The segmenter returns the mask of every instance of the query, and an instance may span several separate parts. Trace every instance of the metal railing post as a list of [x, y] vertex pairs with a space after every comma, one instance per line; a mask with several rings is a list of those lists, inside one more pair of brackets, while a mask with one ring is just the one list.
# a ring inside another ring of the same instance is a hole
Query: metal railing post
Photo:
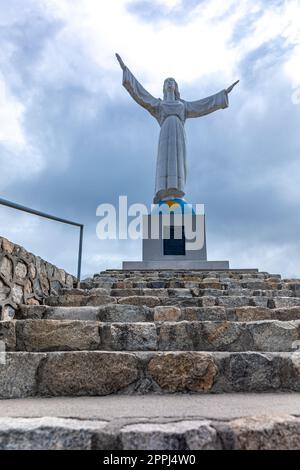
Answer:
[[81, 276], [82, 255], [83, 237], [84, 225], [81, 225], [80, 228], [79, 244], [78, 259], [78, 263], [77, 276], [78, 284], [80, 284]]
[[78, 259], [77, 272], [77, 280], [79, 286], [81, 276], [82, 254], [83, 237], [84, 225], [79, 223], [48, 214], [43, 212], [20, 205], [4, 199], [0, 198], [0, 205], [1, 205], [22, 211], [31, 214], [41, 217], [56, 221], [70, 225], [75, 226], [80, 228], [79, 243]]

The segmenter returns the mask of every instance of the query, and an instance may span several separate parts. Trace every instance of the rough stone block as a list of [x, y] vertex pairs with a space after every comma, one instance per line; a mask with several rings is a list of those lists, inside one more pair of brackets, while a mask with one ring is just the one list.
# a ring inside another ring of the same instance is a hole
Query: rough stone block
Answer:
[[10, 287], [8, 287], [0, 278], [0, 302], [2, 302], [7, 299], [10, 293]]
[[107, 425], [106, 421], [89, 421], [51, 417], [35, 418], [10, 418], [0, 418], [0, 450], [90, 450], [94, 448], [94, 441], [98, 441], [98, 448], [101, 448], [101, 441]]
[[239, 296], [223, 296], [217, 298], [217, 305], [226, 307], [231, 308], [235, 308], [239, 307], [248, 306], [250, 303], [250, 299], [249, 297]]
[[1, 316], [1, 321], [9, 321], [13, 320], [15, 316], [15, 312], [16, 312], [14, 308], [10, 305], [6, 305], [2, 307]]
[[300, 306], [298, 307], [292, 307], [280, 308], [272, 309], [273, 315], [280, 320], [285, 321], [293, 320], [297, 320], [300, 319]]
[[255, 306], [264, 308], [269, 307], [269, 302], [271, 301], [267, 298], [269, 297], [261, 296], [252, 296], [254, 297], [250, 298], [250, 303], [248, 304]]
[[19, 350], [32, 351], [43, 351], [94, 350], [99, 349], [100, 345], [99, 323], [88, 321], [34, 320], [17, 321], [17, 342]]
[[8, 240], [4, 238], [2, 238], [2, 250], [5, 252], [9, 254], [12, 254], [14, 250], [14, 244]]
[[138, 351], [157, 350], [157, 335], [154, 323], [144, 323], [114, 323], [106, 325], [104, 323], [101, 327], [101, 345], [103, 349], [119, 351], [123, 350], [130, 351]]
[[164, 351], [172, 350], [189, 351], [197, 351], [201, 349], [203, 344], [202, 337], [203, 325], [198, 322], [189, 322], [183, 321], [181, 322], [173, 322], [175, 323], [168, 322], [162, 323], [158, 328], [159, 333], [158, 342], [158, 349]]
[[245, 351], [253, 349], [253, 342], [251, 334], [246, 325], [238, 322], [230, 322], [226, 321], [220, 322], [214, 322], [208, 321], [202, 323], [202, 344], [203, 350], [218, 351]]
[[182, 313], [180, 308], [179, 307], [171, 306], [158, 306], [154, 308], [154, 321], [180, 321], [182, 318]]
[[191, 352], [181, 353], [172, 352], [163, 354], [159, 353], [150, 360], [148, 366], [148, 371], [150, 375], [157, 383], [163, 391], [172, 392], [192, 391], [199, 392], [209, 391], [212, 387], [218, 371], [217, 367], [211, 355], [204, 353], [195, 353]]
[[45, 303], [50, 306], [78, 307], [81, 306], [98, 306], [116, 302], [114, 298], [108, 295], [90, 295], [66, 294], [62, 296], [51, 296], [47, 298]]
[[172, 288], [174, 289], [168, 289], [167, 291], [169, 296], [172, 297], [192, 297], [192, 294], [191, 289], [181, 288], [176, 288], [178, 289]]
[[11, 289], [11, 296], [12, 302], [14, 302], [16, 304], [20, 304], [23, 302], [24, 298], [24, 294], [23, 287], [19, 285], [15, 284]]
[[125, 304], [142, 306], [155, 307], [161, 304], [161, 302], [159, 298], [154, 296], [130, 296], [128, 297], [122, 297], [118, 298], [118, 304]]
[[259, 416], [255, 417], [247, 417], [234, 420], [229, 423], [229, 429], [233, 436], [233, 448], [236, 450], [299, 450], [300, 446], [300, 419], [290, 416]]
[[[0, 324], [0, 341], [5, 343], [5, 351], [15, 351], [16, 347], [16, 335], [15, 322], [13, 321], [1, 321]], [[2, 351], [1, 349], [1, 353], [2, 355]]]
[[4, 256], [0, 262], [0, 272], [4, 277], [6, 279], [9, 281], [11, 281], [13, 276], [13, 265], [11, 259], [7, 258], [9, 257]]
[[270, 305], [272, 308], [276, 308], [295, 307], [300, 307], [300, 298], [292, 297], [276, 297], [271, 301], [270, 300]]
[[32, 396], [36, 395], [37, 387], [37, 371], [41, 361], [47, 356], [42, 353], [9, 352], [5, 354], [5, 363], [0, 363], [0, 398], [18, 398]]
[[283, 322], [274, 320], [272, 321], [262, 321], [248, 324], [248, 328], [250, 331], [253, 338], [254, 346], [254, 350], [267, 351], [292, 351], [294, 342], [299, 339], [299, 322]]
[[212, 427], [208, 421], [193, 421], [185, 421], [165, 423], [143, 423], [124, 426], [121, 431], [121, 438], [123, 450], [184, 450], [188, 449], [195, 450], [214, 450], [220, 448], [220, 444], [218, 438], [216, 430]]
[[137, 289], [131, 288], [122, 288], [120, 289], [111, 289], [111, 296], [116, 297], [122, 297], [139, 296], [143, 296], [144, 294], [144, 289], [140, 289], [136, 288]]
[[16, 264], [15, 271], [15, 273], [16, 277], [20, 279], [24, 279], [26, 277], [27, 273], [27, 267], [25, 263], [20, 261]]
[[134, 354], [128, 353], [94, 352], [60, 352], [56, 353], [49, 353], [46, 361], [40, 370], [39, 381], [39, 392], [41, 395], [54, 396], [106, 395], [111, 393], [115, 393], [125, 388], [137, 380], [138, 376], [138, 362]]
[[[97, 321], [99, 318], [99, 307], [90, 307], [86, 306], [80, 307], [51, 307], [47, 306], [43, 314], [43, 319], [56, 320], [74, 320]], [[35, 311], [36, 307], [31, 310]]]
[[104, 322], [139, 322], [143, 321], [152, 322], [153, 320], [153, 310], [147, 306], [143, 305], [132, 305], [124, 303], [125, 304], [109, 304], [105, 306], [99, 307], [98, 314], [100, 320]]
[[263, 307], [247, 306], [243, 307], [237, 307], [235, 310], [235, 314], [236, 320], [241, 321], [256, 321], [261, 320], [274, 319], [274, 313], [271, 309]]
[[[279, 390], [282, 386], [282, 367], [291, 368], [288, 363], [280, 353], [265, 353], [247, 352], [237, 353], [218, 353], [218, 357], [214, 356], [219, 368], [219, 373], [218, 380], [213, 391], [232, 392], [258, 392]], [[286, 369], [285, 373], [289, 373]]]
[[168, 294], [166, 289], [162, 288], [144, 288], [142, 289], [144, 297], [145, 296], [149, 296], [162, 297], [166, 297]]
[[206, 307], [184, 307], [184, 319], [188, 321], [208, 321], [210, 320], [215, 321], [219, 321], [226, 320], [226, 311], [224, 307], [218, 306], [210, 306]]

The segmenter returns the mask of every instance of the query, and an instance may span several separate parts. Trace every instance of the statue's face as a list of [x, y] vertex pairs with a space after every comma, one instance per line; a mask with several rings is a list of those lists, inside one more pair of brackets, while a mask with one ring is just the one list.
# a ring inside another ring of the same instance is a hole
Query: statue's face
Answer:
[[169, 91], [175, 91], [176, 87], [176, 83], [174, 79], [170, 77], [171, 78], [167, 78], [165, 82], [166, 89]]

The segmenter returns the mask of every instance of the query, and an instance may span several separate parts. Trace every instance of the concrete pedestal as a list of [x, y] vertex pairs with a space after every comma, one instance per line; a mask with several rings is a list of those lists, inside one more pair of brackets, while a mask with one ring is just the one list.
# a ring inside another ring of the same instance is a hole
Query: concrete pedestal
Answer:
[[143, 261], [124, 261], [121, 268], [129, 270], [162, 269], [186, 269], [190, 270], [197, 269], [206, 270], [225, 269], [229, 269], [229, 261], [207, 261], [205, 218], [205, 214], [188, 214], [184, 216], [180, 214], [155, 214], [151, 214], [143, 217]]

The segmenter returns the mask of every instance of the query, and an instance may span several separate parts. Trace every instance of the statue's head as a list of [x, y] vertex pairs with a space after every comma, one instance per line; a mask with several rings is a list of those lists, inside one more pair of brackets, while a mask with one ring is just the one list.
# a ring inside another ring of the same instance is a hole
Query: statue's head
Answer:
[[164, 82], [163, 91], [164, 99], [166, 99], [168, 90], [169, 91], [173, 91], [175, 95], [175, 99], [178, 100], [180, 99], [180, 95], [178, 85], [174, 78], [170, 77], [167, 77]]

